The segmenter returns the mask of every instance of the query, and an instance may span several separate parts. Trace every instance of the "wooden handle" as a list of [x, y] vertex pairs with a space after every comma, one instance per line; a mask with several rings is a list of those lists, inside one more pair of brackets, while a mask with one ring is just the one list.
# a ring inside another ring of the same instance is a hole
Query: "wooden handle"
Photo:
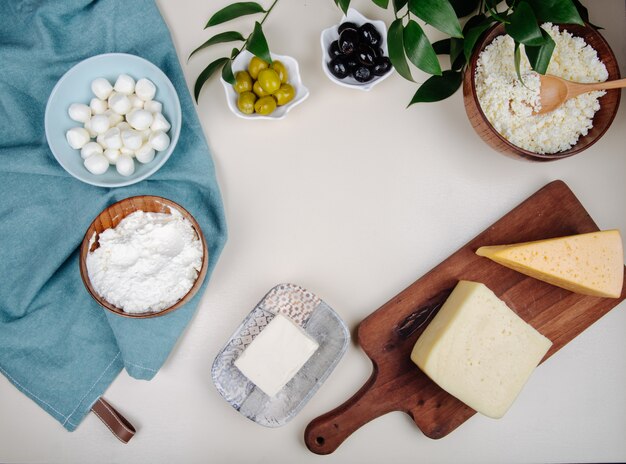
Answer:
[[370, 378], [356, 394], [337, 408], [313, 420], [307, 427], [305, 431], [305, 442], [308, 449], [314, 453], [323, 455], [332, 453], [340, 446], [342, 442], [363, 425], [380, 416], [398, 409], [395, 403], [389, 403], [389, 394], [385, 395], [384, 389], [379, 389], [377, 384], [378, 370], [374, 365], [374, 370]]
[[622, 88], [626, 88], [626, 78], [621, 79], [595, 83], [589, 83], [585, 84], [579, 83], [570, 83], [570, 91], [568, 94], [568, 98], [572, 98], [581, 94], [593, 91], [600, 90], [606, 90]]

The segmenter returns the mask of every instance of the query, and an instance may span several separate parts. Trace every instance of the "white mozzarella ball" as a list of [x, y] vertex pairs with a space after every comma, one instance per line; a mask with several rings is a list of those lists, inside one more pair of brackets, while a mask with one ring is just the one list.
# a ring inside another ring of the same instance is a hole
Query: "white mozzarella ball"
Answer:
[[120, 74], [117, 79], [114, 86], [115, 91], [127, 95], [129, 95], [133, 93], [135, 89], [135, 80], [130, 76], [126, 74]]
[[132, 107], [129, 97], [122, 93], [115, 93], [109, 98], [108, 103], [112, 110], [121, 115], [124, 115], [130, 111]]
[[97, 136], [99, 134], [96, 134], [93, 130], [91, 126], [91, 119], [87, 121], [86, 121], [84, 125], [84, 129], [87, 130], [88, 133], [91, 139]]
[[109, 163], [106, 157], [102, 154], [96, 153], [89, 157], [84, 160], [84, 165], [92, 174], [96, 175], [100, 175], [105, 173], [108, 168]]
[[144, 143], [148, 142], [150, 136], [152, 132], [150, 129], [146, 129], [142, 131], [141, 130], [142, 139]]
[[135, 88], [135, 92], [139, 98], [144, 101], [148, 101], [153, 99], [156, 93], [156, 87], [153, 82], [146, 78], [142, 78], [137, 81]]
[[99, 143], [95, 142], [92, 141], [85, 144], [82, 148], [80, 153], [82, 158], [85, 159], [95, 154], [102, 154], [103, 152], [103, 148]]
[[123, 146], [122, 148], [121, 146], [120, 152], [121, 154], [133, 157], [135, 156], [135, 151], [133, 150]]
[[135, 157], [136, 157], [138, 161], [145, 164], [150, 162], [154, 159], [155, 155], [155, 151], [150, 144], [146, 143], [139, 148], [135, 153]]
[[133, 151], [137, 150], [142, 144], [142, 138], [141, 133], [131, 129], [132, 130], [125, 130], [121, 132], [123, 146]]
[[91, 139], [89, 134], [87, 130], [81, 127], [75, 127], [70, 129], [66, 133], [66, 138], [70, 146], [74, 149], [80, 149], [88, 143]]
[[96, 143], [100, 144], [103, 148], [103, 149], [106, 148], [104, 140], [104, 134], [98, 134], [96, 138]]
[[102, 100], [106, 100], [112, 92], [113, 88], [108, 80], [104, 78], [98, 78], [91, 82], [91, 89], [96, 97]]
[[92, 98], [89, 105], [93, 114], [95, 115], [102, 114], [107, 110], [109, 105], [108, 105], [107, 101], [98, 99], [99, 98]]
[[149, 138], [149, 143], [155, 150], [160, 151], [166, 150], [170, 143], [170, 138], [165, 132], [161, 131], [156, 131], [151, 134]]
[[143, 131], [144, 130], [150, 128], [153, 121], [153, 117], [152, 113], [142, 109], [133, 109], [126, 117], [127, 122], [135, 129]]
[[109, 117], [104, 114], [96, 114], [91, 118], [90, 122], [90, 126], [93, 132], [97, 134], [103, 134], [109, 129], [110, 125]]
[[143, 109], [144, 101], [139, 98], [136, 94], [132, 94], [128, 96], [132, 107], [138, 109]]
[[109, 117], [110, 124], [111, 128], [115, 126], [124, 120], [124, 117], [116, 112], [109, 108], [109, 109], [103, 113]]
[[77, 122], [86, 123], [91, 117], [91, 108], [84, 104], [79, 103], [71, 104], [68, 110], [68, 114], [71, 119]]
[[120, 155], [120, 151], [118, 149], [114, 149], [108, 148], [103, 153], [106, 159], [108, 160], [109, 164], [114, 165], [116, 164], [118, 160]]
[[149, 100], [144, 103], [144, 109], [151, 112], [152, 113], [161, 113], [162, 111], [162, 104], [158, 101], [153, 100]]
[[171, 127], [170, 123], [167, 120], [161, 113], [155, 113], [154, 116], [153, 121], [150, 127], [151, 131], [159, 131], [168, 132]]
[[118, 150], [122, 147], [121, 130], [117, 127], [112, 127], [104, 133], [103, 138], [104, 136], [104, 144], [106, 148], [110, 149], [114, 149]]
[[133, 174], [135, 170], [135, 165], [134, 161], [130, 156], [124, 155], [120, 155], [117, 160], [116, 167], [118, 173], [123, 176], [129, 176]]
[[121, 121], [123, 122], [118, 123], [116, 127], [121, 131], [128, 130], [132, 129], [130, 125], [125, 121]]

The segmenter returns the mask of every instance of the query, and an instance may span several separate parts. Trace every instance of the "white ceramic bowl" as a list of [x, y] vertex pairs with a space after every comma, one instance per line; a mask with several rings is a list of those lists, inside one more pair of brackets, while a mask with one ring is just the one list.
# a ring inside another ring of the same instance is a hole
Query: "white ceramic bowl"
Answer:
[[[298, 64], [293, 57], [271, 53], [272, 60], [277, 60], [282, 62], [285, 66], [288, 72], [288, 83], [292, 85], [296, 93], [294, 99], [286, 105], [278, 106], [275, 111], [268, 115], [261, 115], [254, 113], [249, 115], [241, 112], [237, 107], [238, 95], [231, 84], [220, 78], [225, 91], [228, 105], [231, 111], [237, 116], [244, 119], [273, 120], [279, 120], [284, 118], [290, 110], [304, 101], [309, 95], [309, 90], [303, 85]], [[254, 55], [245, 49], [232, 63], [232, 69], [234, 75], [239, 71], [247, 70], [249, 62]]]
[[[374, 86], [388, 78], [394, 71], [393, 67], [385, 74], [381, 76], [377, 76], [368, 82], [363, 83], [359, 82], [350, 75], [343, 79], [339, 79], [332, 74], [328, 67], [328, 63], [332, 60], [328, 52], [330, 44], [338, 39], [339, 35], [337, 31], [339, 25], [335, 25], [322, 31], [320, 40], [322, 49], [322, 68], [324, 72], [330, 80], [337, 84], [345, 87], [358, 89], [364, 91], [370, 91]], [[388, 56], [387, 31], [385, 23], [379, 20], [370, 20], [351, 7], [347, 14], [342, 17], [340, 24], [344, 22], [351, 22], [359, 26], [368, 23], [373, 24], [380, 34], [382, 42], [381, 47], [383, 49], [385, 56]]]
[[[180, 104], [176, 90], [167, 76], [154, 64], [138, 56], [121, 53], [110, 53], [91, 57], [78, 63], [64, 74], [51, 92], [45, 111], [45, 133], [50, 148], [55, 158], [66, 171], [79, 180], [92, 185], [104, 187], [120, 187], [130, 185], [146, 179], [160, 169], [174, 151], [180, 133], [182, 116]], [[110, 166], [103, 175], [94, 175], [85, 168], [79, 150], [72, 149], [66, 140], [65, 134], [71, 127], [83, 126], [68, 117], [68, 108], [73, 103], [83, 103], [88, 104], [93, 95], [90, 87], [92, 80], [98, 77], [104, 77], [112, 83], [123, 72], [137, 79], [145, 77], [153, 81], [157, 88], [155, 99], [163, 104], [163, 113], [172, 126], [168, 134], [171, 140], [168, 148], [162, 152], [157, 152], [154, 160], [146, 164], [136, 163], [135, 171], [131, 176], [125, 177], [119, 174], [114, 166]]]

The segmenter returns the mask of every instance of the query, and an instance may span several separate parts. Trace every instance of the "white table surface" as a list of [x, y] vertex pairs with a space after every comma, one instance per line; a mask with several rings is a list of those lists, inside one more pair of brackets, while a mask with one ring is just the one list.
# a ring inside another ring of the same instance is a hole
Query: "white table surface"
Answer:
[[[176, 462], [283, 463], [480, 462], [589, 462], [626, 461], [626, 304], [621, 304], [538, 368], [509, 412], [499, 421], [476, 415], [451, 434], [437, 442], [424, 437], [407, 415], [393, 412], [372, 422], [356, 432], [333, 454], [322, 458], [306, 450], [303, 431], [310, 420], [340, 404], [358, 390], [370, 375], [371, 363], [354, 341], [329, 379], [295, 419], [280, 429], [266, 429], [237, 414], [218, 394], [210, 378], [211, 362], [239, 323], [271, 286], [281, 282], [295, 282], [317, 293], [343, 317], [352, 331], [365, 317], [547, 182], [558, 178], [566, 181], [601, 228], [626, 228], [626, 105], [624, 101], [610, 130], [597, 144], [582, 154], [551, 164], [519, 162], [494, 152], [477, 137], [466, 118], [460, 91], [445, 102], [405, 108], [416, 87], [395, 74], [368, 94], [332, 85], [321, 69], [320, 31], [339, 20], [340, 13], [331, 0], [282, 0], [264, 25], [272, 51], [297, 57], [311, 97], [281, 122], [240, 120], [228, 111], [220, 82], [214, 78], [202, 92], [198, 112], [214, 156], [229, 225], [229, 239], [197, 313], [161, 371], [151, 382], [137, 381], [122, 373], [105, 395], [140, 429], [129, 445], [121, 445], [92, 414], [71, 434], [0, 375], [0, 462]], [[157, 1], [170, 29], [190, 88], [206, 63], [230, 47], [202, 52], [187, 64], [188, 53], [214, 33], [202, 29], [209, 16], [229, 1], [163, 0]], [[607, 28], [603, 32], [619, 59], [623, 75], [626, 70], [626, 25], [624, 0], [597, 0], [591, 3], [591, 20]], [[368, 16], [390, 20], [392, 16], [364, 0], [353, 3]], [[249, 17], [234, 24], [241, 31], [251, 23]]]

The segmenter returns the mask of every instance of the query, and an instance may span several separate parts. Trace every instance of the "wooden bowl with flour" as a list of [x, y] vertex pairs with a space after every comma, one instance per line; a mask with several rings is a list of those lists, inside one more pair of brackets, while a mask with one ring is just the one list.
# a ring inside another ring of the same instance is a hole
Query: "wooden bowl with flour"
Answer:
[[[193, 216], [181, 206], [168, 199], [156, 196], [135, 196], [120, 201], [106, 208], [96, 217], [87, 230], [81, 244], [79, 264], [81, 277], [86, 288], [96, 302], [109, 311], [118, 315], [131, 318], [150, 318], [165, 315], [181, 307], [186, 303], [196, 294], [203, 282], [206, 275], [208, 264], [208, 254], [206, 241], [199, 225]], [[125, 218], [132, 213], [139, 211], [157, 213], [171, 213], [173, 209], [189, 221], [202, 245], [202, 263], [196, 279], [189, 291], [180, 299], [170, 306], [162, 310], [153, 312], [132, 313], [126, 312], [112, 304], [97, 293], [90, 280], [86, 262], [88, 254], [99, 247], [98, 236], [106, 229], [114, 228]]]

